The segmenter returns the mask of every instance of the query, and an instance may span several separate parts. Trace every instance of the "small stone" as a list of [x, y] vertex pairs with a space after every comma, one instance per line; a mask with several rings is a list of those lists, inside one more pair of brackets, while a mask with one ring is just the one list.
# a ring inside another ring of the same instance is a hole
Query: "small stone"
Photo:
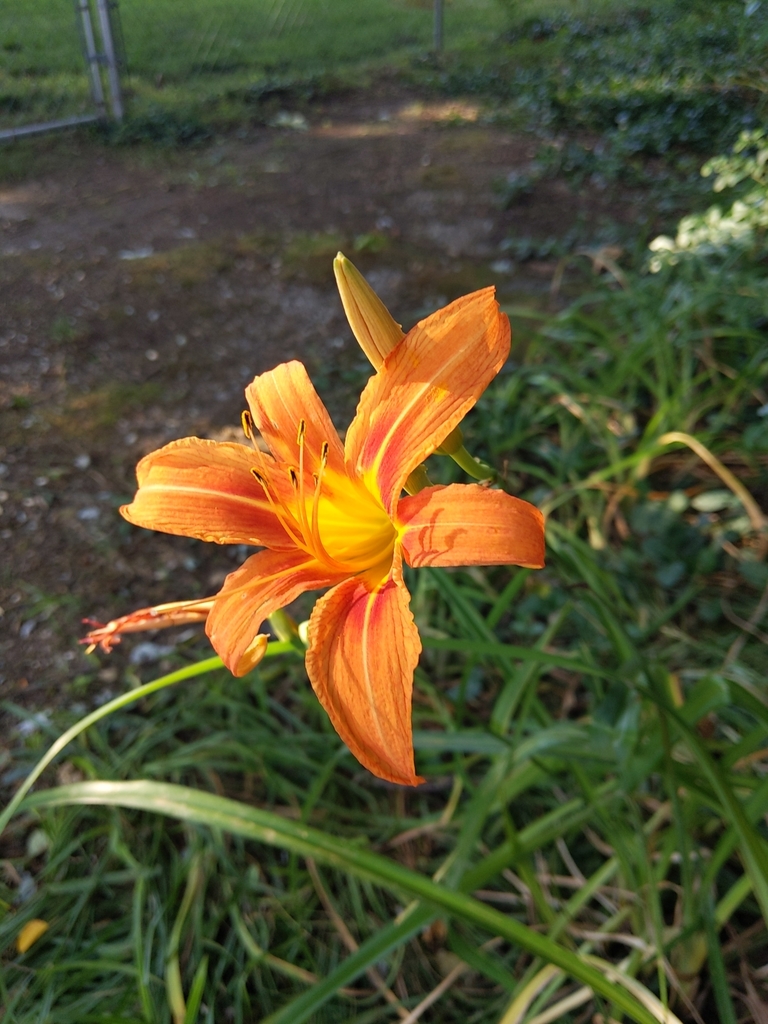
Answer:
[[47, 835], [44, 830], [39, 828], [33, 830], [27, 838], [26, 842], [27, 856], [31, 859], [39, 856], [49, 848], [49, 840]]
[[167, 645], [157, 644], [150, 641], [146, 641], [136, 645], [129, 655], [129, 662], [136, 666], [155, 662], [172, 653], [176, 649], [171, 645]]
[[16, 898], [16, 902], [21, 903], [27, 902], [37, 893], [37, 885], [32, 875], [26, 871], [20, 872], [20, 881]]
[[91, 457], [87, 454], [81, 454], [75, 458], [74, 463], [75, 468], [80, 470], [84, 470], [88, 468], [91, 463]]
[[50, 718], [48, 712], [43, 711], [36, 713], [29, 718], [21, 722], [16, 728], [17, 733], [21, 736], [26, 737], [31, 735], [40, 730], [50, 726]]
[[128, 260], [128, 261], [148, 258], [153, 255], [154, 251], [152, 245], [131, 250], [126, 249], [119, 252], [117, 257], [121, 260]]
[[154, 349], [148, 349], [145, 353], [145, 357], [148, 361], [153, 362], [157, 361], [159, 357], [159, 353]]

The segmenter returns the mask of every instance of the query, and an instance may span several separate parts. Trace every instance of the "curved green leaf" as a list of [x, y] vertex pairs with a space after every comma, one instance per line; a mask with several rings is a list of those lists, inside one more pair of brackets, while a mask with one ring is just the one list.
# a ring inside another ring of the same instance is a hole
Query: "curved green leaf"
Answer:
[[[46, 768], [69, 743], [89, 727], [114, 712], [161, 689], [223, 667], [223, 662], [216, 656], [182, 668], [118, 696], [82, 718], [60, 736], [37, 763], [0, 816], [0, 835], [16, 812], [22, 800]], [[265, 657], [295, 651], [293, 643], [278, 641], [268, 643]]]
[[208, 793], [173, 784], [140, 780], [125, 782], [85, 782], [51, 789], [28, 796], [23, 805], [26, 810], [74, 804], [87, 804], [121, 806], [158, 813], [223, 830], [321, 860], [339, 869], [368, 879], [376, 884], [416, 896], [452, 915], [473, 923], [557, 966], [610, 1001], [640, 1024], [657, 1024], [655, 1017], [622, 987], [610, 981], [599, 971], [572, 952], [510, 917], [459, 891], [447, 889], [428, 878], [393, 861], [276, 814]]

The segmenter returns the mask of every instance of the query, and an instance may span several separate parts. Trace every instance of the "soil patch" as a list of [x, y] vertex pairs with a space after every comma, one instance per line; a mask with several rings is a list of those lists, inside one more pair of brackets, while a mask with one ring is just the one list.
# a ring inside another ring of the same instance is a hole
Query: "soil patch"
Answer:
[[439, 102], [397, 91], [353, 95], [314, 106], [306, 116], [286, 111], [273, 128], [249, 128], [196, 151], [109, 150], [83, 136], [38, 142], [47, 172], [0, 188], [0, 288], [4, 300], [0, 332], [0, 694], [4, 700], [40, 709], [57, 703], [81, 687], [110, 685], [125, 668], [133, 641], [110, 658], [86, 657], [77, 643], [84, 615], [106, 620], [144, 605], [214, 592], [244, 552], [133, 529], [116, 512], [133, 492], [135, 463], [143, 454], [178, 436], [236, 437], [244, 385], [255, 375], [290, 357], [306, 361], [340, 428], [350, 418], [367, 369], [346, 324], [333, 282], [331, 260], [340, 247], [356, 261], [405, 326], [463, 292], [496, 282], [502, 301], [546, 302], [556, 262], [513, 263], [499, 250], [506, 237], [561, 235], [576, 223], [596, 223], [601, 217], [632, 221], [640, 198], [629, 193], [619, 200], [588, 188], [576, 194], [563, 181], [543, 181], [509, 210], [501, 210], [495, 183], [533, 160], [538, 141], [482, 122], [471, 102]]

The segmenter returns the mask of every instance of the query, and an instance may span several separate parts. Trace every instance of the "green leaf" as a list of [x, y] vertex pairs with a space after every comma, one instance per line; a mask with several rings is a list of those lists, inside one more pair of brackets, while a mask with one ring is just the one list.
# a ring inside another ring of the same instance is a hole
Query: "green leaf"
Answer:
[[658, 704], [680, 729], [702, 772], [709, 782], [739, 840], [739, 848], [765, 921], [768, 922], [768, 846], [765, 841], [755, 830], [748, 818], [744, 808], [729, 785], [720, 767], [710, 756], [704, 744], [679, 713], [654, 697]]
[[737, 1018], [730, 995], [727, 974], [723, 958], [715, 920], [714, 911], [710, 900], [707, 899], [705, 908], [709, 974], [715, 996], [720, 1024], [737, 1024]]
[[516, 988], [517, 981], [497, 958], [491, 954], [470, 944], [459, 934], [452, 930], [449, 936], [449, 945], [452, 951], [471, 967], [511, 992]]
[[184, 1024], [196, 1024], [205, 988], [207, 977], [209, 957], [206, 955], [202, 959], [195, 973], [187, 1002], [186, 1013], [184, 1017]]
[[[219, 657], [213, 657], [168, 674], [120, 695], [81, 719], [56, 740], [30, 773], [0, 816], [0, 835], [2, 833], [23, 799], [45, 769], [70, 742], [92, 725], [116, 711], [159, 690], [175, 684], [224, 667]], [[294, 652], [293, 644], [284, 642], [270, 642], [264, 657]]]
[[584, 663], [565, 655], [558, 655], [528, 647], [523, 647], [497, 642], [448, 638], [439, 638], [424, 636], [422, 642], [425, 649], [443, 650], [452, 652], [491, 657], [506, 657], [566, 668], [572, 671], [613, 680], [617, 676], [615, 671]]
[[501, 913], [460, 891], [449, 889], [380, 855], [366, 851], [314, 829], [287, 820], [276, 814], [183, 786], [139, 780], [128, 782], [84, 782], [45, 791], [28, 796], [23, 805], [27, 809], [83, 804], [119, 806], [165, 814], [183, 820], [217, 828], [317, 859], [385, 887], [415, 896], [452, 915], [483, 928], [494, 935], [499, 935], [530, 953], [558, 966], [575, 979], [602, 995], [640, 1024], [657, 1024], [653, 1015], [622, 987], [610, 981], [597, 969], [572, 952], [507, 915]]
[[385, 957], [390, 952], [424, 929], [437, 916], [434, 908], [414, 902], [393, 922], [388, 923], [360, 945], [358, 949], [339, 964], [330, 974], [261, 1022], [261, 1024], [300, 1024], [311, 1019], [318, 1009], [341, 988], [351, 983], [367, 969]]
[[428, 751], [475, 754], [481, 754], [489, 756], [507, 753], [511, 750], [509, 744], [496, 736], [481, 730], [471, 730], [467, 729], [454, 732], [430, 731], [424, 731], [414, 730], [413, 736], [414, 748], [421, 751]]

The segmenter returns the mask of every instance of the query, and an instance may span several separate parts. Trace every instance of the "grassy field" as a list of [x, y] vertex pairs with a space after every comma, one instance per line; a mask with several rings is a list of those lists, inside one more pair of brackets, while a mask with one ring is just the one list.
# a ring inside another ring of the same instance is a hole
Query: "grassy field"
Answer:
[[[478, 94], [513, 123], [542, 130], [579, 127], [622, 136], [622, 150], [665, 152], [679, 143], [708, 153], [716, 142], [732, 141], [744, 117], [766, 91], [764, 52], [768, 43], [768, 21], [762, 8], [734, 1], [711, 4], [697, 0], [676, 4], [655, 0], [638, 7], [606, 2], [454, 0], [445, 6], [445, 53], [437, 60], [432, 53], [432, 4], [427, 0], [228, 0], [180, 5], [170, 0], [123, 0], [119, 7], [118, 32], [123, 44], [129, 121], [168, 120], [167, 138], [174, 142], [173, 119], [189, 121], [216, 127], [259, 118], [269, 100], [299, 105], [311, 98], [393, 71], [440, 91]], [[79, 29], [69, 0], [21, 2], [0, 0], [0, 122], [7, 126], [77, 112], [88, 106], [88, 89], [80, 53]], [[139, 125], [121, 135], [123, 140], [142, 136]]]
[[[173, 0], [122, 0], [116, 24], [125, 54], [125, 84], [137, 113], [152, 102], [171, 108], [196, 109], [201, 116], [232, 117], [235, 109], [242, 115], [242, 104], [233, 106], [233, 99], [242, 99], [250, 86], [269, 78], [305, 80], [325, 73], [407, 59], [409, 55], [428, 53], [432, 40], [432, 4], [397, 0], [199, 0], [181, 5]], [[4, 0], [0, 3], [0, 125], [43, 119], [83, 105], [88, 95], [76, 16], [69, 0], [23, 2]], [[495, 0], [457, 0], [447, 6], [445, 20], [446, 45], [450, 48], [483, 45], [504, 26], [504, 14]]]
[[[443, 61], [416, 61], [402, 48], [425, 51], [430, 11], [411, 5], [369, 5], [382, 21], [314, 38], [312, 56], [326, 72], [363, 56], [349, 40], [363, 32], [371, 61], [400, 41], [399, 71], [425, 88], [481, 94], [490, 116], [539, 125], [542, 149], [526, 180], [507, 180], [502, 201], [514, 203], [547, 174], [591, 188], [623, 178], [647, 187], [652, 201], [697, 208], [661, 241], [631, 247], [622, 264], [610, 249], [577, 252], [565, 239], [553, 239], [548, 254], [568, 263], [589, 256], [609, 273], [557, 313], [517, 306], [508, 310], [522, 344], [466, 423], [467, 447], [498, 467], [504, 485], [548, 513], [547, 569], [422, 570], [407, 577], [425, 649], [415, 680], [414, 715], [417, 766], [428, 785], [408, 792], [370, 780], [339, 741], [309, 688], [299, 652], [279, 646], [242, 681], [200, 661], [207, 649], [194, 639], [177, 649], [178, 672], [151, 688], [136, 669], [96, 725], [74, 737], [2, 836], [5, 873], [0, 879], [0, 992], [5, 1022], [352, 1023], [419, 1019], [446, 1024], [532, 1024], [624, 1021], [711, 1024], [759, 1020], [768, 1005], [768, 692], [768, 332], [768, 174], [759, 62], [766, 46], [766, 14], [741, 3], [614, 5], [514, 5], [510, 35], [483, 48], [470, 16], [480, 8], [456, 1], [447, 11], [467, 35]], [[10, 793], [58, 734], [83, 714], [74, 705], [55, 722], [14, 738], [2, 782]], [[200, 112], [197, 83], [213, 97], [214, 73], [202, 64], [235, 59], [231, 38], [162, 68], [170, 81], [198, 67], [184, 101]], [[304, 8], [286, 6], [284, 66], [255, 62], [248, 74], [305, 77], [310, 52], [287, 44]], [[149, 29], [134, 70], [154, 103], [166, 87], [148, 84], [164, 48]], [[23, 924], [37, 917], [50, 927], [23, 955], [12, 947]], [[516, 259], [541, 258], [542, 240], [509, 241]], [[483, 32], [507, 30], [501, 7], [490, 7]], [[461, 479], [452, 463], [435, 457], [434, 479]], [[745, 127], [753, 131], [734, 155], [731, 147]], [[132, 4], [121, 7], [128, 42]]]

